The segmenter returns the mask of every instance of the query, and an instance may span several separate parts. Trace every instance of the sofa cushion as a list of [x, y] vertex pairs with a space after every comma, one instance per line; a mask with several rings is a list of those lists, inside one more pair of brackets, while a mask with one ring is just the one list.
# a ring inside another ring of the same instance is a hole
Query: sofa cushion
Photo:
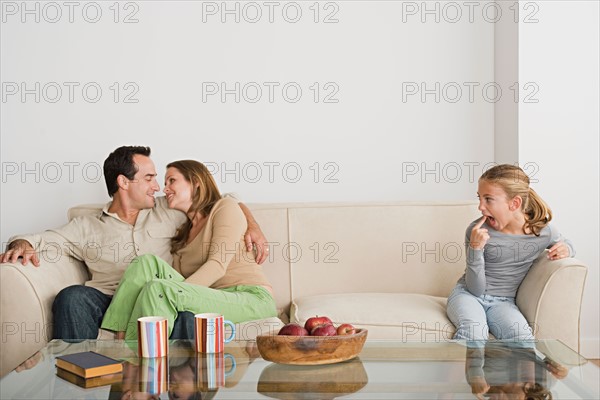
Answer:
[[345, 293], [308, 296], [296, 299], [292, 302], [290, 321], [303, 324], [308, 318], [316, 315], [327, 316], [337, 325], [343, 323], [350, 323], [358, 328], [364, 328], [369, 330], [369, 339], [391, 339], [409, 341], [435, 341], [451, 339], [456, 329], [446, 316], [446, 298], [419, 294], [395, 293]]

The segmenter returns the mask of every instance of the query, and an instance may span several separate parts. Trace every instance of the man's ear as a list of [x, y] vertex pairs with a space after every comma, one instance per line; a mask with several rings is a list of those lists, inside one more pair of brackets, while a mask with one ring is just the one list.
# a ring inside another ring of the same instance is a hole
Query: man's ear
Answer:
[[513, 211], [521, 209], [522, 203], [522, 199], [520, 196], [516, 196], [510, 201], [510, 205], [509, 207], [511, 211]]
[[127, 190], [129, 181], [126, 176], [125, 176], [121, 174], [117, 176], [117, 183], [120, 189]]

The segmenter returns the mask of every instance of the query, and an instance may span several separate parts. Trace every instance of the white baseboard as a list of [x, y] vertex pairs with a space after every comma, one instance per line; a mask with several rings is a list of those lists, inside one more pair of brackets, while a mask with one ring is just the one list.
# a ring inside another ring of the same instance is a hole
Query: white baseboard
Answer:
[[580, 345], [580, 352], [585, 358], [592, 359], [600, 359], [600, 338], [581, 338]]

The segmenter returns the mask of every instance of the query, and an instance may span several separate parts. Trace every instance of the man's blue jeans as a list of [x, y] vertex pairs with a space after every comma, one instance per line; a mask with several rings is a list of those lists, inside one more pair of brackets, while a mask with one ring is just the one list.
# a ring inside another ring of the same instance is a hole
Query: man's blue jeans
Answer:
[[535, 339], [527, 321], [516, 305], [514, 298], [488, 295], [477, 297], [471, 294], [463, 283], [458, 283], [450, 295], [447, 302], [447, 314], [449, 318], [456, 327], [454, 339], [459, 339], [477, 341], [486, 341], [491, 332], [498, 340], [526, 341]]
[[[52, 310], [54, 315], [53, 338], [74, 341], [79, 341], [87, 339], [96, 339], [105, 313], [111, 301], [112, 297], [105, 294], [94, 288], [81, 285], [73, 285], [60, 291], [53, 302]], [[194, 339], [194, 315], [189, 312], [180, 312], [175, 322], [170, 339]]]

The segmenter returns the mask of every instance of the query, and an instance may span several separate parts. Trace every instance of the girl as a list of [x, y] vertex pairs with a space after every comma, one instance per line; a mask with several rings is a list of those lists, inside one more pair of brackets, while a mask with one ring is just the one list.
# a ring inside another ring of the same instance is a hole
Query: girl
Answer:
[[173, 267], [154, 255], [146, 255], [135, 258], [126, 270], [102, 322], [102, 328], [117, 331], [117, 338], [137, 339], [137, 318], [144, 316], [163, 316], [167, 318], [170, 336], [177, 313], [187, 311], [194, 313], [211, 312], [223, 314], [226, 319], [235, 323], [277, 316], [271, 286], [252, 254], [247, 251], [243, 236], [248, 224], [236, 201], [230, 198], [222, 198], [214, 180], [207, 168], [199, 162], [191, 160], [174, 161], [167, 165], [164, 190], [169, 207], [187, 213], [188, 219], [179, 229], [172, 241]]
[[471, 223], [466, 231], [466, 242], [467, 265], [465, 273], [459, 280], [447, 301], [447, 315], [456, 327], [454, 339], [477, 340], [486, 340], [490, 331], [497, 339], [521, 341], [534, 339], [533, 333], [526, 320], [514, 302], [517, 290], [532, 264], [542, 252], [548, 249], [547, 257], [553, 260], [575, 256], [573, 246], [549, 223], [552, 218], [551, 210], [529, 185], [529, 177], [518, 167], [504, 163], [487, 170], [479, 180], [478, 187], [479, 209], [484, 217]]

